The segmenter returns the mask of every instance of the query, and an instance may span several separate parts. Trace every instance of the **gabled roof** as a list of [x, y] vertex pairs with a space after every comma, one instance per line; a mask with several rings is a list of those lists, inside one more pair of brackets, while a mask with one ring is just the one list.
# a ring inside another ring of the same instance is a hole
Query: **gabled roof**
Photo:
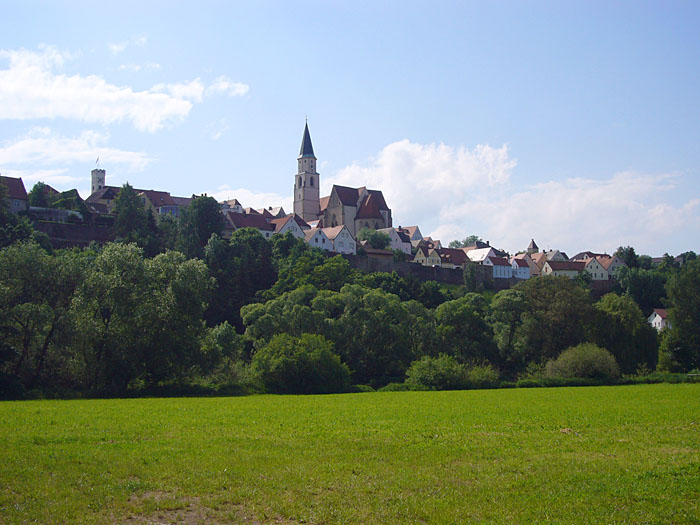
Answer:
[[416, 232], [420, 233], [419, 231], [419, 227], [417, 226], [407, 226], [401, 227], [400, 225], [399, 230], [405, 231], [411, 238], [416, 234]]
[[327, 208], [328, 202], [330, 198], [330, 196], [327, 196], [320, 198], [320, 210], [323, 211]]
[[232, 210], [222, 210], [226, 219], [236, 229], [251, 227], [260, 230], [273, 231], [275, 230], [275, 226], [271, 224], [260, 214], [247, 214], [237, 213]]
[[[96, 202], [100, 200], [112, 200], [117, 197], [121, 189], [120, 187], [110, 186], [106, 186], [90, 195], [86, 200], [86, 202]], [[144, 190], [138, 190], [134, 189], [135, 193], [139, 193]]]
[[395, 230], [400, 239], [403, 243], [411, 243], [409, 234], [402, 230], [396, 229]]
[[356, 188], [344, 187], [346, 186], [333, 185], [331, 193], [335, 191], [339, 199], [343, 205], [352, 206], [356, 207], [359, 199], [358, 191]]
[[591, 258], [605, 257], [609, 257], [610, 256], [604, 253], [597, 253], [589, 251], [583, 251], [585, 252], [580, 252], [575, 255], [570, 259], [573, 260], [583, 260]]
[[465, 263], [469, 260], [466, 254], [463, 250], [459, 249], [443, 248], [439, 248], [436, 250], [440, 257], [447, 262], [454, 264], [461, 265]]
[[223, 203], [228, 205], [232, 207], [235, 206], [242, 206], [238, 200], [234, 198], [235, 199], [231, 199], [223, 201]]
[[616, 256], [605, 256], [603, 257], [597, 257], [598, 262], [607, 270], [609, 270], [613, 263], [616, 261], [624, 266], [624, 262]]
[[586, 263], [582, 261], [554, 261], [550, 260], [545, 262], [547, 263], [553, 271], [582, 271], [585, 269]]
[[[343, 229], [348, 229], [343, 225], [338, 226], [323, 228], [322, 229], [322, 230], [327, 237], [332, 240], [334, 240], [340, 233]], [[349, 234], [349, 229], [348, 232]]]
[[308, 242], [316, 235], [320, 233], [321, 235], [325, 235], [327, 237], [322, 229], [318, 228], [310, 228], [312, 229], [305, 230], [304, 233], [306, 242]]
[[494, 266], [511, 266], [511, 265], [506, 258], [500, 257], [490, 256], [492, 257], [488, 257]]
[[175, 206], [175, 203], [168, 192], [152, 190], [145, 190], [138, 193], [146, 196], [153, 205], [157, 208], [164, 206]]
[[300, 150], [299, 157], [310, 157], [315, 159], [315, 157], [308, 127], [308, 123], [306, 122], [303, 136]]
[[489, 254], [492, 252], [492, 247], [482, 248], [470, 250], [466, 252], [466, 254], [470, 260], [476, 262], [480, 262], [484, 261], [488, 257], [493, 257]]
[[667, 310], [665, 309], [654, 309], [653, 312], [663, 319], [667, 319]]
[[280, 232], [283, 227], [290, 221], [293, 221], [293, 217], [292, 215], [281, 218], [270, 220], [270, 224], [271, 224], [275, 227], [275, 231], [276, 233]]
[[174, 204], [180, 207], [188, 207], [191, 203], [193, 198], [189, 197], [179, 197], [171, 196], [172, 200], [173, 200]]
[[383, 219], [380, 209], [379, 197], [377, 197], [375, 193], [369, 193], [360, 205], [355, 218], [358, 219]]
[[295, 221], [299, 226], [302, 230], [306, 230], [310, 228], [311, 228], [310, 224], [305, 221], [304, 221], [302, 217], [295, 213], [289, 215], [289, 216], [294, 218]]
[[385, 211], [389, 211], [389, 209], [384, 198], [383, 194], [381, 190], [367, 190], [370, 195], [374, 197], [380, 210]]
[[255, 210], [266, 219], [270, 220], [275, 218], [273, 214], [265, 208], [261, 208], [263, 209]]
[[244, 208], [244, 213], [247, 215], [259, 215], [259, 212], [256, 210], [250, 207], [246, 207], [248, 208]]
[[8, 197], [12, 199], [24, 200], [28, 200], [27, 193], [23, 182], [21, 178], [17, 178], [4, 176], [0, 176], [0, 180], [7, 188], [7, 193]]
[[511, 262], [515, 264], [519, 267], [529, 268], [529, 264], [528, 266], [526, 259], [520, 258], [514, 257]]
[[531, 239], [531, 241], [529, 245], [528, 246], [528, 250], [534, 250], [536, 253], [539, 249], [537, 245], [534, 240], [535, 239]]

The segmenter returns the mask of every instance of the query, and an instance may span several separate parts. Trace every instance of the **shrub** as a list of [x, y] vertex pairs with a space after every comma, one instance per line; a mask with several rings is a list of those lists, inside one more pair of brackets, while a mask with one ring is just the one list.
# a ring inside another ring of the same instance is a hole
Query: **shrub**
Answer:
[[571, 378], [590, 378], [608, 381], [619, 377], [619, 368], [613, 355], [605, 349], [591, 343], [583, 343], [565, 350], [557, 358], [548, 362], [546, 366], [546, 376], [552, 378], [558, 377]]
[[303, 334], [298, 338], [283, 333], [273, 337], [268, 344], [257, 352], [253, 357], [252, 363], [253, 373], [262, 384], [267, 392], [285, 394], [315, 394], [344, 392], [350, 390], [350, 372], [348, 368], [333, 351], [333, 343], [319, 335]]
[[470, 388], [496, 388], [499, 384], [499, 374], [497, 370], [493, 368], [489, 363], [485, 365], [480, 365], [474, 366], [467, 371], [467, 383]]
[[467, 383], [466, 378], [465, 366], [461, 364], [453, 357], [445, 354], [441, 354], [437, 357], [425, 356], [418, 360], [413, 362], [406, 373], [407, 378], [405, 382], [408, 388], [415, 390], [448, 390], [465, 388]]
[[409, 390], [409, 386], [404, 383], [391, 382], [377, 390], [379, 392], [388, 392], [401, 391], [405, 391]]

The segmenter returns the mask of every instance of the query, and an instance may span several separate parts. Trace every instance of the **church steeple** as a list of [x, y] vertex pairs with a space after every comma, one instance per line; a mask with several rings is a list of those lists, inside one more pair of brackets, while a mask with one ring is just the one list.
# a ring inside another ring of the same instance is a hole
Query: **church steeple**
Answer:
[[308, 122], [306, 122], [302, 141], [300, 151], [299, 158], [307, 157], [308, 158], [310, 157], [316, 159], [314, 153], [310, 135], [308, 127]]
[[306, 121], [298, 161], [298, 171], [295, 176], [294, 191], [294, 212], [299, 215], [306, 221], [312, 221], [317, 220], [320, 212], [320, 201], [319, 196], [320, 176], [316, 171], [316, 164], [317, 158], [315, 157], [308, 126]]

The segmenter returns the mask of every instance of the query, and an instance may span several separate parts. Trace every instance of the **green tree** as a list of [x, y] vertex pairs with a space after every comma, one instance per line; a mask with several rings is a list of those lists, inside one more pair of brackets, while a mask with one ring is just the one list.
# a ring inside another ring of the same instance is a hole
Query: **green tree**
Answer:
[[625, 265], [630, 268], [634, 268], [638, 267], [639, 263], [638, 256], [635, 251], [634, 247], [628, 246], [624, 247], [620, 246], [614, 254], [624, 261]]
[[358, 241], [367, 241], [370, 246], [375, 249], [387, 249], [391, 243], [390, 237], [385, 233], [365, 227], [360, 230], [357, 234], [356, 237]]
[[589, 294], [571, 279], [563, 276], [548, 276], [530, 279], [518, 284], [514, 289], [523, 292], [527, 303], [527, 308], [523, 315], [522, 329], [527, 353], [527, 361], [542, 361], [553, 358], [566, 348], [584, 342], [587, 328], [591, 322], [593, 311]]
[[46, 191], [46, 185], [42, 182], [37, 182], [32, 188], [28, 194], [28, 198], [30, 206], [41, 207], [49, 207], [50, 204], [47, 198]]
[[489, 305], [480, 294], [469, 293], [461, 298], [446, 302], [437, 307], [435, 311], [436, 329], [440, 351], [454, 356], [463, 363], [482, 360], [495, 361], [498, 356], [498, 351], [494, 341], [491, 327], [487, 324], [486, 319], [489, 314]]
[[10, 209], [10, 202], [8, 197], [7, 188], [0, 179], [0, 248], [7, 246], [15, 242], [31, 239], [33, 235], [34, 231], [30, 221], [26, 216], [14, 214]]
[[591, 326], [591, 332], [590, 339], [600, 346], [609, 350], [615, 358], [623, 374], [633, 374], [642, 364], [653, 370], [656, 366], [658, 355], [658, 345], [656, 331], [647, 322], [640, 308], [630, 296], [625, 294], [621, 296], [611, 293], [602, 297], [595, 307], [597, 313]]
[[454, 248], [456, 249], [475, 245], [478, 242], [483, 242], [479, 236], [473, 234], [464, 238], [462, 241], [456, 240], [451, 241], [448, 246], [450, 248]]
[[447, 390], [464, 389], [467, 385], [467, 378], [466, 367], [452, 356], [445, 354], [440, 354], [436, 357], [428, 356], [424, 356], [420, 359], [413, 362], [406, 373], [406, 385], [415, 390]]
[[493, 330], [495, 342], [498, 348], [499, 356], [497, 362], [499, 366], [512, 373], [519, 371], [527, 365], [526, 358], [526, 339], [522, 329], [524, 315], [528, 307], [525, 295], [521, 290], [515, 289], [502, 290], [495, 295], [491, 303], [491, 313], [488, 320]]
[[142, 242], [147, 233], [147, 212], [141, 199], [130, 184], [125, 183], [120, 190], [115, 200], [115, 213], [114, 228], [117, 238], [125, 242], [133, 242], [138, 243]]
[[213, 234], [221, 236], [224, 225], [224, 218], [220, 210], [220, 205], [213, 197], [205, 196], [194, 196], [190, 205], [182, 210], [179, 221], [179, 235], [178, 248], [189, 257], [203, 257], [205, 246]]
[[333, 344], [320, 335], [304, 334], [297, 338], [283, 333], [272, 338], [270, 342], [253, 356], [252, 365], [254, 373], [263, 384], [267, 392], [283, 394], [322, 394], [344, 392], [348, 390], [350, 385], [350, 372], [333, 351]]
[[672, 275], [667, 284], [668, 297], [670, 306], [669, 313], [670, 327], [664, 341], [663, 347], [673, 361], [678, 365], [681, 370], [686, 371], [696, 368], [700, 368], [700, 260], [696, 259], [687, 262], [678, 273]]
[[667, 273], [654, 269], [647, 270], [640, 268], [633, 268], [623, 267], [619, 269], [618, 280], [623, 291], [634, 299], [641, 309], [645, 316], [649, 315], [654, 309], [661, 306], [666, 296], [666, 289], [665, 284], [668, 277]]
[[619, 377], [619, 368], [613, 355], [608, 351], [592, 343], [583, 343], [565, 350], [555, 359], [548, 362], [546, 368], [547, 377], [563, 377], [568, 378], [573, 377], [599, 379], [608, 381]]
[[27, 389], [41, 385], [58, 386], [65, 380], [64, 372], [69, 358], [58, 343], [71, 333], [73, 325], [69, 312], [75, 291], [82, 278], [84, 268], [81, 261], [68, 252], [58, 256], [51, 256], [33, 242], [16, 243], [0, 250], [0, 342], [12, 351], [14, 358], [5, 362], [5, 371], [16, 377]]

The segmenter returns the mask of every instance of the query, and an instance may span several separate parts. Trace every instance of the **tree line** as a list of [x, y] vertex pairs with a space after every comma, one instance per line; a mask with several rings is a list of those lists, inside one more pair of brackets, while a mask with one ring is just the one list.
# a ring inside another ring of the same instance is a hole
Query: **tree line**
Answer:
[[[220, 213], [205, 196], [179, 219], [154, 226], [131, 198], [117, 205], [120, 242], [83, 249], [53, 250], [28, 234], [5, 242], [0, 252], [0, 396], [47, 395], [125, 395], [178, 385], [196, 385], [211, 390], [227, 388], [285, 393], [339, 392], [398, 383], [426, 388], [452, 388], [566, 374], [608, 377], [658, 369], [684, 372], [700, 367], [700, 261], [689, 259], [681, 266], [671, 263], [655, 269], [632, 266], [620, 276], [620, 289], [594, 302], [584, 283], [563, 277], [537, 277], [500, 292], [472, 293], [467, 285], [453, 288], [387, 273], [364, 273], [354, 270], [343, 256], [329, 256], [289, 234], [266, 240], [254, 229], [236, 230], [229, 240], [221, 237]], [[659, 336], [647, 323], [644, 308], [667, 302], [672, 327]], [[1, 231], [17, 231], [8, 221]]]

